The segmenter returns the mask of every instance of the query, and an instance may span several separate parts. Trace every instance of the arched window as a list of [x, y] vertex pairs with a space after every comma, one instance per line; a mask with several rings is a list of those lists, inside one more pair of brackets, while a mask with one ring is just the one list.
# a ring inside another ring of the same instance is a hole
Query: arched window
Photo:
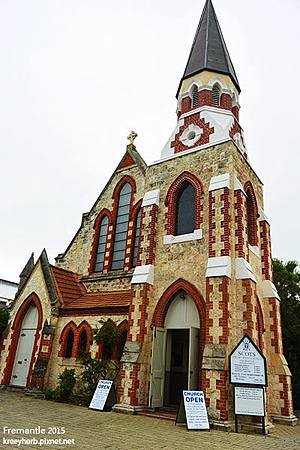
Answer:
[[198, 88], [195, 84], [192, 88], [191, 94], [192, 102], [192, 107], [194, 107], [198, 106], [199, 98]]
[[70, 358], [72, 355], [74, 339], [74, 334], [72, 330], [70, 329], [67, 334], [66, 339], [66, 344], [64, 357], [66, 358]]
[[87, 333], [85, 329], [80, 333], [79, 339], [78, 354], [78, 356], [82, 356], [86, 354], [87, 352], [87, 350], [88, 338]]
[[132, 189], [130, 183], [125, 183], [120, 192], [119, 197], [118, 204], [117, 217], [115, 226], [115, 230], [113, 252], [111, 269], [114, 270], [123, 268], [124, 264], [126, 248], [127, 236], [129, 217], [131, 199], [131, 195]]
[[252, 246], [256, 246], [258, 241], [257, 234], [257, 223], [258, 211], [257, 204], [254, 191], [252, 186], [250, 182], [247, 182], [244, 189], [247, 195], [246, 203], [247, 221], [247, 227], [248, 243]]
[[101, 221], [99, 232], [99, 235], [97, 251], [96, 257], [95, 268], [95, 272], [101, 272], [103, 269], [104, 260], [106, 245], [109, 219], [105, 215]]
[[132, 267], [135, 267], [137, 263], [139, 247], [140, 240], [141, 222], [141, 208], [140, 208], [136, 216], [135, 225], [134, 245], [133, 249], [132, 260]]
[[212, 89], [212, 105], [215, 106], [220, 106], [220, 95], [221, 91], [219, 85], [217, 84], [215, 84]]
[[176, 205], [176, 216], [175, 231], [175, 235], [180, 235], [189, 233], [193, 233], [196, 227], [195, 224], [195, 206], [196, 196], [195, 189], [190, 182], [185, 182], [182, 187], [178, 194]]

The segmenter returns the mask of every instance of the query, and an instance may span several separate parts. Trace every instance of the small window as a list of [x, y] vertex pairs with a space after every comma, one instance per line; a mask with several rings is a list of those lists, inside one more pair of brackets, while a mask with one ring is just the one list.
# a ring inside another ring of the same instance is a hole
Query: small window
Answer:
[[198, 106], [199, 100], [199, 96], [198, 89], [196, 85], [194, 85], [192, 89], [192, 107], [194, 107]]
[[65, 355], [63, 355], [67, 358], [69, 358], [73, 355], [72, 354], [74, 339], [74, 334], [72, 330], [69, 330], [66, 339], [66, 346]]
[[119, 196], [118, 208], [117, 213], [117, 218], [115, 226], [114, 247], [113, 249], [112, 266], [111, 265], [112, 270], [121, 269], [123, 268], [124, 264], [126, 248], [128, 225], [131, 200], [131, 193], [132, 189], [129, 183], [126, 183], [121, 190]]
[[220, 106], [220, 92], [221, 94], [220, 88], [218, 84], [216, 84], [213, 86], [212, 93], [212, 102], [213, 106]]
[[82, 356], [86, 354], [87, 350], [87, 334], [86, 330], [83, 330], [80, 335], [79, 341], [78, 356]]
[[100, 225], [99, 236], [98, 246], [97, 251], [95, 267], [95, 272], [101, 272], [103, 269], [104, 259], [105, 255], [106, 243], [107, 238], [108, 226], [109, 221], [107, 216], [104, 216], [102, 220]]
[[132, 267], [135, 267], [137, 263], [139, 247], [140, 240], [141, 222], [141, 209], [140, 209], [136, 217], [135, 226], [135, 233], [134, 244], [132, 262]]
[[195, 229], [195, 199], [196, 201], [195, 188], [188, 182], [186, 182], [179, 193], [177, 199], [176, 209], [176, 213], [175, 234], [178, 235], [193, 233]]

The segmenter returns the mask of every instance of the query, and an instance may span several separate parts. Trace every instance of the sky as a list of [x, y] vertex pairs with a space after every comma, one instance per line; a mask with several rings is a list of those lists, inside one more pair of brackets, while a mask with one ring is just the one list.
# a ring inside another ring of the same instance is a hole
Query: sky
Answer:
[[[116, 0], [112, 2], [91, 0], [0, 0], [0, 190], [1, 194], [0, 225], [0, 278], [16, 281], [32, 251], [37, 259], [44, 247], [52, 264], [56, 255], [65, 250], [81, 223], [81, 215], [90, 209], [126, 150], [127, 136], [132, 128], [139, 134], [135, 145], [148, 164], [157, 160], [176, 123], [176, 91], [184, 70], [205, 0]], [[300, 92], [299, 86], [300, 0], [213, 0], [214, 5], [241, 87], [240, 103], [241, 107], [240, 122], [244, 130], [251, 165], [264, 183], [265, 209], [271, 224], [273, 257], [300, 260], [299, 222], [300, 166], [299, 116]]]

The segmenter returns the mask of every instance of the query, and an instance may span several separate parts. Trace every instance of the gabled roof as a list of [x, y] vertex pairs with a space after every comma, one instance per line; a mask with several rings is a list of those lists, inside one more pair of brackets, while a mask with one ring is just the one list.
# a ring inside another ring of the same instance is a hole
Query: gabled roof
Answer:
[[72, 310], [79, 310], [83, 311], [89, 309], [103, 309], [111, 311], [115, 309], [125, 308], [127, 312], [132, 295], [132, 290], [110, 291], [103, 291], [92, 293], [87, 292], [82, 282], [80, 282], [81, 275], [65, 269], [60, 268], [55, 266], [51, 266], [51, 270], [54, 278], [57, 290], [59, 294], [59, 298], [61, 305], [61, 309], [66, 312]]
[[225, 74], [229, 76], [237, 89], [239, 93], [240, 91], [239, 83], [228, 51], [226, 45], [219, 23], [213, 6], [211, 0], [206, 0], [205, 4], [196, 33], [186, 67], [177, 92], [177, 98], [183, 80], [191, 76], [204, 70]]

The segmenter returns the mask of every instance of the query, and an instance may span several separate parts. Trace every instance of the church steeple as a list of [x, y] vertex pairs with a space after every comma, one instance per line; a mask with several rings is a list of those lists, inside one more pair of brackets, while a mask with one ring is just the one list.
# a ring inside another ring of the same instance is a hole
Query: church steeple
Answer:
[[205, 70], [213, 72], [224, 74], [229, 76], [237, 90], [240, 93], [239, 83], [228, 51], [226, 45], [219, 23], [213, 6], [211, 0], [206, 0], [206, 1], [194, 39], [186, 67], [178, 89], [177, 98], [183, 81], [184, 80]]

